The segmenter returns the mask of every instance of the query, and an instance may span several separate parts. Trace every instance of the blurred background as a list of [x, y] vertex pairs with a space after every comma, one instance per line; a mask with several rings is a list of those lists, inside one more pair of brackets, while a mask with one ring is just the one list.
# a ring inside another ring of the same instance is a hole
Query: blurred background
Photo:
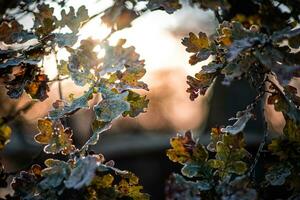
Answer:
[[[209, 35], [214, 33], [217, 23], [213, 13], [184, 5], [182, 9], [170, 15], [162, 11], [149, 12], [133, 21], [132, 26], [116, 33], [112, 37], [110, 42], [114, 43], [121, 38], [125, 38], [127, 46], [135, 46], [142, 59], [145, 59], [147, 73], [144, 80], [149, 86], [150, 91], [145, 93], [150, 100], [149, 108], [146, 113], [142, 114], [136, 118], [121, 118], [113, 123], [112, 129], [104, 133], [98, 143], [93, 150], [98, 153], [103, 153], [107, 160], [114, 160], [118, 168], [127, 169], [137, 174], [140, 178], [145, 191], [151, 195], [153, 199], [164, 199], [164, 184], [170, 173], [178, 171], [180, 167], [170, 162], [166, 156], [165, 152], [169, 147], [169, 139], [177, 133], [181, 133], [192, 128], [195, 137], [200, 137], [204, 144], [209, 142], [209, 128], [232, 123], [227, 120], [235, 115], [236, 111], [243, 110], [250, 103], [248, 99], [254, 99], [256, 92], [243, 80], [238, 80], [229, 86], [223, 86], [220, 80], [216, 80], [205, 96], [201, 96], [194, 101], [190, 101], [189, 96], [185, 91], [187, 87], [186, 80], [186, 75], [192, 75], [200, 70], [205, 61], [192, 67], [188, 63], [189, 56], [180, 40], [190, 32], [204, 32]], [[53, 102], [59, 98], [58, 83], [53, 83], [47, 100], [43, 102], [35, 102], [33, 106], [10, 124], [13, 130], [11, 141], [2, 153], [2, 161], [9, 171], [25, 169], [34, 163], [41, 163], [48, 157], [42, 151], [42, 146], [35, 143], [33, 137], [38, 131], [36, 127], [38, 119], [44, 117], [51, 108]], [[90, 110], [82, 110], [67, 119], [67, 123], [74, 131], [73, 137], [76, 145], [81, 147], [91, 134], [91, 122], [94, 116]], [[256, 120], [250, 122], [245, 130], [249, 150], [254, 152], [263, 136], [263, 124], [261, 118], [261, 109], [257, 108]], [[0, 85], [0, 115], [5, 116], [15, 112], [32, 100], [25, 93], [20, 100], [11, 100], [6, 95], [6, 89]], [[80, 33], [82, 38], [92, 37], [96, 39], [104, 38], [110, 30], [101, 23], [100, 18], [94, 18]], [[273, 107], [262, 105], [266, 107], [267, 120], [271, 122], [269, 126], [272, 133], [280, 134], [284, 124], [281, 114], [274, 112]], [[86, 1], [79, 0], [70, 2], [67, 6], [71, 5], [77, 8], [82, 5], [87, 6], [91, 17], [101, 7], [105, 8], [110, 5], [112, 1]], [[63, 96], [67, 97], [71, 93], [78, 97], [84, 92], [84, 88], [76, 87], [71, 80], [63, 80], [62, 85]], [[51, 80], [57, 73], [55, 66], [55, 58], [51, 55], [45, 60], [45, 70]], [[24, 25], [30, 27], [33, 20], [28, 16], [20, 20]], [[300, 85], [295, 81], [293, 85]], [[92, 106], [96, 102], [90, 102]], [[61, 12], [58, 8], [57, 14]]]

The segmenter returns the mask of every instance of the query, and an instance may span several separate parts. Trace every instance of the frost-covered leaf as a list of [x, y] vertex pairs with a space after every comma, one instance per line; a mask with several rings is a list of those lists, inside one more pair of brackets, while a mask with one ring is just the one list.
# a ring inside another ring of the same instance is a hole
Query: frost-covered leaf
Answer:
[[72, 46], [77, 42], [78, 38], [78, 36], [76, 34], [72, 33], [63, 33], [65, 34], [59, 33], [55, 33], [55, 38], [54, 40], [56, 44], [57, 42], [58, 47], [62, 48], [63, 47], [67, 46], [71, 47]]
[[82, 158], [77, 161], [74, 169], [71, 170], [71, 173], [67, 180], [64, 181], [65, 186], [68, 188], [80, 189], [81, 188], [84, 186], [88, 186], [92, 181], [95, 175], [96, 170], [98, 166], [98, 162], [96, 157], [92, 156], [88, 156], [83, 158]]
[[63, 100], [58, 100], [54, 103], [53, 104], [53, 110], [49, 111], [49, 115], [48, 113], [49, 118], [55, 120], [55, 119], [59, 119], [76, 111], [79, 109], [89, 108], [88, 107], [88, 101], [92, 98], [93, 90], [91, 87], [87, 92], [84, 93], [81, 97], [73, 99], [72, 101], [68, 102], [67, 102]]
[[267, 47], [269, 48], [264, 48], [264, 50], [260, 52], [256, 51], [255, 55], [263, 66], [275, 73], [279, 82], [284, 86], [288, 84], [293, 77], [300, 77], [300, 65], [299, 54], [295, 54], [286, 52], [287, 49], [283, 47], [281, 48], [273, 48]]
[[[120, 40], [119, 40], [116, 46], [111, 46], [107, 43], [103, 44], [105, 52], [105, 55], [102, 62], [103, 62], [100, 73], [100, 75], [103, 75], [107, 73], [114, 73], [112, 72], [120, 71], [126, 67], [128, 73], [136, 72], [139, 78], [140, 79], [144, 74], [144, 70], [142, 69], [144, 66], [144, 60], [140, 60], [140, 56], [139, 54], [135, 52], [135, 48], [132, 46], [125, 48], [122, 46], [125, 44], [126, 40], [122, 39]], [[133, 67], [133, 69], [130, 68]]]
[[38, 127], [40, 131], [34, 138], [37, 142], [41, 144], [45, 144], [44, 150], [46, 153], [50, 153], [55, 154], [61, 152], [61, 153], [66, 155], [71, 153], [75, 148], [73, 144], [72, 143], [72, 132], [69, 128], [65, 129], [64, 128], [60, 121], [52, 121], [48, 118], [44, 119], [38, 120]]
[[92, 50], [97, 46], [98, 42], [99, 41], [89, 38], [85, 40], [81, 40], [80, 46], [76, 49], [68, 48], [67, 49], [71, 54], [68, 61], [69, 62], [68, 67], [72, 80], [74, 80], [75, 84], [82, 86], [86, 85], [88, 83], [92, 83], [95, 79], [95, 77], [91, 70], [92, 69], [96, 69], [100, 62], [100, 60], [97, 56], [97, 53]]
[[185, 180], [184, 177], [178, 174], [172, 174], [168, 180], [166, 187], [166, 198], [169, 199], [175, 200], [176, 199], [184, 199], [195, 200], [199, 199], [200, 191], [205, 191], [211, 189], [211, 187], [210, 183], [203, 181], [192, 182], [192, 181]]
[[271, 36], [272, 41], [275, 43], [279, 43], [285, 41], [283, 40], [288, 40], [288, 42], [291, 47], [296, 49], [299, 48], [300, 42], [300, 28], [293, 29], [289, 28], [285, 28], [285, 29], [278, 31], [274, 32]]
[[270, 169], [265, 176], [266, 180], [272, 185], [277, 186], [282, 185], [285, 183], [287, 176], [288, 178], [291, 174], [291, 168], [290, 166], [286, 166], [282, 164], [280, 164], [275, 166]]
[[217, 171], [220, 178], [225, 180], [228, 175], [232, 174], [243, 175], [247, 171], [248, 167], [244, 161], [249, 155], [249, 154], [244, 147], [244, 141], [243, 136], [241, 133], [234, 135], [224, 133], [219, 130], [221, 129], [213, 129], [211, 136], [211, 141], [209, 150], [216, 152], [215, 158], [209, 159], [207, 163], [210, 167], [214, 168]]
[[253, 114], [251, 112], [252, 109], [251, 108], [244, 111], [238, 111], [235, 118], [231, 118], [230, 120], [236, 120], [236, 121], [232, 126], [228, 126], [224, 128], [221, 129], [221, 131], [225, 133], [229, 133], [234, 135], [239, 133], [243, 131], [247, 123], [253, 116]]
[[130, 105], [126, 100], [127, 97], [129, 93], [128, 92], [124, 92], [119, 94], [112, 91], [108, 88], [102, 87], [99, 88], [102, 96], [102, 100], [95, 106], [94, 105], [94, 109], [97, 119], [97, 120], [105, 122], [110, 122], [115, 119], [122, 115], [125, 111], [129, 111], [130, 109]]
[[92, 72], [92, 69], [97, 69], [95, 68], [99, 65], [100, 61], [97, 56], [97, 53], [92, 50], [98, 45], [98, 41], [90, 38], [89, 38], [85, 40], [81, 40], [80, 45], [77, 49], [67, 48], [67, 50], [72, 54], [69, 58], [68, 69], [70, 73], [72, 79], [77, 85], [82, 86], [87, 85], [85, 84], [91, 83], [95, 80], [95, 76]]
[[11, 129], [6, 123], [4, 123], [2, 118], [0, 118], [0, 150], [2, 150], [5, 146], [8, 142], [9, 143], [11, 135], [12, 130]]
[[232, 180], [228, 179], [222, 183], [222, 184], [217, 187], [218, 194], [220, 195], [222, 199], [227, 200], [251, 200], [258, 199], [258, 193], [255, 188], [254, 190], [251, 186], [251, 183], [248, 176], [244, 175], [242, 176], [238, 176], [236, 177]]
[[60, 160], [51, 159], [47, 159], [45, 162], [46, 168], [42, 170], [41, 174], [44, 178], [38, 185], [44, 189], [52, 189], [58, 187], [62, 184], [64, 179], [65, 179], [69, 176], [71, 169], [68, 163]]
[[22, 197], [24, 199], [34, 199], [34, 197], [37, 192], [37, 188], [36, 186], [38, 182], [38, 178], [32, 173], [31, 172], [21, 171], [18, 175], [14, 177], [12, 182], [11, 185], [11, 186], [14, 191], [14, 196], [18, 197], [18, 198]]
[[181, 171], [181, 173], [185, 176], [191, 178], [197, 176], [198, 173], [201, 168], [199, 165], [190, 163], [185, 164], [182, 168]]

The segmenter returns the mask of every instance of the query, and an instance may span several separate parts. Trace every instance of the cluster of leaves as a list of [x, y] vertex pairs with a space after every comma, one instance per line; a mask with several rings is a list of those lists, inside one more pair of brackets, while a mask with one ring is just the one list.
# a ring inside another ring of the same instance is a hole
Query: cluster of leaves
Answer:
[[[105, 162], [104, 156], [100, 154], [89, 154], [89, 147], [98, 143], [100, 134], [111, 127], [112, 121], [122, 116], [134, 117], [144, 112], [148, 105], [149, 100], [135, 91], [137, 89], [148, 90], [147, 85], [140, 80], [145, 74], [144, 62], [135, 51], [134, 47], [123, 47], [126, 41], [121, 39], [115, 47], [109, 44], [108, 39], [113, 32], [129, 26], [132, 20], [125, 17], [134, 17], [133, 11], [116, 2], [113, 6], [95, 16], [102, 14], [102, 20], [112, 28], [112, 32], [101, 41], [89, 38], [78, 41], [79, 30], [94, 17], [89, 15], [84, 5], [76, 9], [70, 6], [69, 11], [62, 9], [59, 20], [54, 14], [54, 8], [43, 2], [29, 2], [37, 6], [32, 11], [24, 10], [23, 1], [19, 1], [15, 8], [24, 14], [32, 13], [34, 22], [32, 28], [26, 29], [13, 17], [8, 12], [3, 15], [0, 27], [0, 40], [5, 44], [0, 51], [0, 79], [7, 89], [7, 95], [12, 98], [20, 98], [23, 93], [27, 93], [34, 100], [44, 101], [50, 89], [49, 82], [70, 78], [79, 86], [86, 86], [90, 88], [82, 95], [76, 98], [71, 93], [68, 100], [62, 97], [53, 103], [53, 108], [45, 118], [38, 120], [39, 133], [34, 138], [37, 143], [44, 145], [44, 152], [48, 154], [63, 154], [66, 159], [60, 160], [50, 158], [45, 161], [45, 166], [33, 165], [28, 171], [22, 171], [14, 177], [11, 185], [14, 193], [6, 196], [6, 199], [118, 199], [134, 199], [138, 200], [149, 199], [148, 195], [142, 192], [143, 187], [139, 185], [139, 179], [133, 173], [115, 168], [113, 161]], [[75, 146], [72, 139], [73, 131], [63, 123], [65, 118], [81, 109], [92, 109], [96, 115], [92, 125], [93, 134], [80, 149]], [[54, 55], [56, 59], [58, 75], [56, 80], [50, 80], [44, 72], [43, 67], [45, 56]], [[0, 150], [10, 140], [11, 130], [3, 118], [0, 122]], [[65, 49], [69, 54], [68, 60], [57, 60], [57, 52]], [[91, 108], [88, 103], [97, 95], [101, 95], [100, 101]], [[106, 53], [101, 58], [95, 50], [96, 46]], [[61, 29], [69, 30], [62, 33]]]
[[[244, 111], [239, 111], [232, 120], [236, 120], [235, 124], [222, 128], [212, 128], [211, 141], [207, 148], [200, 144], [198, 140], [193, 140], [190, 132], [171, 139], [172, 148], [167, 151], [168, 157], [174, 162], [178, 162], [183, 165], [181, 172], [183, 176], [176, 174], [170, 178], [167, 188], [168, 199], [266, 199], [270, 198], [267, 192], [270, 188], [281, 187], [283, 198], [298, 199], [300, 194], [299, 186], [300, 126], [300, 98], [297, 94], [297, 89], [290, 85], [291, 80], [300, 77], [300, 71], [299, 48], [300, 44], [299, 13], [299, 1], [253, 1], [240, 2], [232, 0], [222, 1], [191, 1], [192, 4], [197, 5], [204, 9], [210, 9], [214, 11], [220, 23], [215, 34], [208, 37], [205, 33], [200, 32], [198, 35], [191, 33], [181, 41], [187, 52], [192, 53], [189, 62], [192, 66], [209, 59], [210, 63], [206, 65], [194, 76], [187, 76], [188, 90], [192, 101], [200, 95], [204, 95], [217, 77], [222, 78], [224, 85], [229, 85], [237, 79], [246, 79], [257, 91], [258, 95]], [[261, 100], [264, 106], [265, 99], [269, 105], [273, 105], [276, 111], [282, 113], [286, 122], [282, 135], [273, 139], [265, 149], [268, 129], [264, 134], [264, 138], [255, 157], [251, 158], [244, 147], [243, 131], [248, 121], [253, 118], [252, 110]], [[255, 172], [257, 162], [263, 150], [271, 158], [264, 162], [264, 180], [255, 178]]]
[[[213, 128], [211, 132], [211, 143], [206, 147], [201, 144], [199, 140], [193, 140], [191, 132], [187, 132], [183, 135], [179, 135], [171, 140], [172, 149], [167, 150], [167, 155], [172, 162], [177, 162], [183, 165], [181, 172], [183, 176], [177, 174], [173, 174], [167, 188], [167, 195], [168, 199], [195, 199], [226, 198], [230, 198], [243, 192], [244, 198], [253, 199], [257, 196], [256, 191], [248, 187], [249, 181], [245, 175], [249, 167], [250, 155], [245, 148], [243, 133], [241, 133], [234, 135], [222, 132], [220, 128]], [[229, 184], [233, 181], [248, 182], [236, 190], [228, 191], [224, 187], [225, 184]], [[237, 180], [244, 175], [243, 179]]]
[[[102, 154], [89, 154], [89, 147], [96, 144], [101, 133], [111, 127], [112, 121], [121, 116], [135, 117], [147, 108], [148, 100], [132, 89], [148, 90], [147, 85], [140, 80], [145, 75], [144, 62], [135, 51], [134, 47], [124, 47], [125, 40], [121, 40], [114, 47], [109, 44], [108, 39], [114, 32], [130, 26], [132, 21], [148, 10], [165, 10], [169, 15], [182, 7], [180, 0], [115, 0], [111, 6], [95, 15], [89, 16], [87, 9], [83, 6], [75, 10], [72, 6], [68, 11], [62, 9], [59, 20], [54, 14], [54, 9], [41, 1], [29, 1], [15, 1], [6, 7], [16, 8], [16, 12], [1, 11], [0, 38], [4, 45], [0, 52], [0, 81], [6, 86], [8, 97], [18, 98], [25, 92], [35, 99], [42, 101], [46, 99], [50, 81], [43, 71], [43, 59], [47, 56], [66, 49], [69, 54], [68, 60], [57, 60], [58, 79], [70, 77], [76, 85], [90, 88], [81, 96], [76, 98], [71, 95], [68, 100], [62, 98], [53, 103], [53, 108], [44, 119], [38, 121], [39, 132], [35, 137], [36, 141], [44, 146], [44, 152], [50, 154], [63, 154], [67, 159], [63, 160], [49, 159], [45, 161], [45, 168], [34, 164], [30, 170], [20, 172], [13, 180], [12, 187], [15, 193], [7, 195], [6, 199], [149, 199], [148, 195], [141, 192], [142, 188], [138, 183], [138, 179], [134, 174], [114, 168], [112, 161], [105, 162]], [[187, 90], [192, 100], [205, 93], [217, 77], [222, 78], [225, 85], [230, 85], [235, 79], [245, 79], [258, 90], [258, 97], [243, 111], [239, 111], [232, 120], [236, 120], [234, 124], [223, 128], [213, 128], [211, 132], [211, 141], [207, 147], [201, 144], [199, 139], [195, 140], [190, 132], [171, 139], [171, 148], [166, 152], [170, 159], [183, 165], [182, 175], [174, 174], [167, 184], [167, 199], [256, 199], [265, 197], [264, 191], [270, 187], [281, 187], [288, 192], [290, 198], [299, 198], [300, 118], [300, 98], [297, 94], [297, 89], [289, 84], [292, 79], [300, 76], [300, 62], [299, 57], [300, 37], [299, 20], [300, 13], [299, 0], [249, 0], [245, 1], [231, 0], [189, 0], [190, 5], [214, 12], [220, 24], [215, 34], [208, 37], [205, 33], [191, 34], [182, 40], [187, 52], [192, 53], [189, 61], [191, 65], [210, 59], [210, 63], [202, 68], [194, 77], [188, 75], [187, 82], [189, 86]], [[253, 118], [252, 112], [258, 102], [265, 100], [284, 116], [286, 123], [282, 135], [272, 140], [267, 149], [273, 162], [265, 163], [265, 177], [261, 184], [253, 177], [257, 161], [266, 141], [263, 141], [254, 160], [244, 147], [243, 131], [248, 121]], [[92, 124], [93, 136], [80, 148], [75, 147], [72, 142], [73, 131], [63, 124], [63, 119], [82, 109], [89, 109], [89, 102], [95, 95], [101, 95], [101, 100], [92, 107], [95, 114], [95, 119]], [[103, 41], [94, 40], [90, 38], [78, 41], [79, 30], [92, 19], [100, 15], [103, 23], [111, 27], [111, 32]], [[1, 150], [9, 140], [11, 131], [5, 119], [0, 118]], [[31, 13], [34, 19], [33, 28], [25, 29], [13, 15], [19, 15]], [[94, 51], [97, 46], [106, 53], [101, 57]], [[1, 183], [8, 177], [1, 169]], [[63, 34], [60, 29], [68, 29]], [[65, 5], [63, 0], [58, 5]], [[145, 3], [142, 8], [139, 3]]]

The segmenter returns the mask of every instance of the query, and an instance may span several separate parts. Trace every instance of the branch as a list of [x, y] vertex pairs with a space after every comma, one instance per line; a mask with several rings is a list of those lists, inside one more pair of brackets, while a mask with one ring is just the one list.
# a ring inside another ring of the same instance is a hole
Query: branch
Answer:
[[81, 24], [81, 29], [83, 27], [95, 18], [104, 13], [112, 7], [109, 7], [93, 15], [87, 20]]
[[256, 177], [255, 170], [255, 169], [265, 146], [267, 142], [268, 135], [269, 135], [267, 123], [265, 119], [264, 112], [264, 105], [265, 101], [266, 100], [262, 101], [262, 116], [264, 123], [264, 133], [263, 138], [260, 144], [255, 157], [253, 163], [250, 168], [249, 173], [248, 171], [248, 176], [254, 181]]

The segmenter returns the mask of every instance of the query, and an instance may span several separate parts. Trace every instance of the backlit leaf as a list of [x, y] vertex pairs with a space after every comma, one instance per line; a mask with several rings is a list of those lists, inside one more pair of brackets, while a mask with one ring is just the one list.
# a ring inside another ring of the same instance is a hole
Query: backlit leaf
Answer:
[[102, 17], [101, 18], [102, 22], [116, 30], [120, 30], [127, 27], [130, 27], [133, 20], [138, 17], [138, 13], [133, 9], [128, 9], [125, 5], [124, 6], [122, 1], [116, 1], [113, 6], [106, 10], [106, 11]]
[[45, 118], [47, 119], [42, 119], [38, 121], [38, 127], [40, 131], [40, 133], [35, 136], [35, 139], [38, 143], [47, 145], [43, 148], [46, 153], [50, 153], [55, 154], [61, 152], [61, 153], [66, 155], [71, 153], [75, 148], [73, 144], [72, 143], [72, 132], [69, 128], [65, 129], [64, 128], [60, 121], [50, 121], [52, 120]]
[[74, 7], [70, 7], [69, 9], [70, 9], [68, 13], [67, 14], [65, 9], [64, 8], [61, 12], [61, 15], [62, 19], [58, 22], [59, 26], [64, 27], [62, 26], [67, 26], [73, 33], [77, 33], [83, 22], [84, 22], [89, 19], [88, 11], [85, 6], [80, 6], [82, 7], [79, 7], [75, 15], [75, 11]]
[[125, 116], [129, 115], [131, 117], [135, 117], [139, 115], [140, 113], [144, 113], [146, 108], [148, 107], [149, 100], [145, 98], [147, 97], [146, 96], [142, 96], [137, 93], [130, 90], [129, 89], [129, 93], [127, 97], [126, 101], [129, 102], [130, 106], [130, 110], [123, 113], [123, 116]]

